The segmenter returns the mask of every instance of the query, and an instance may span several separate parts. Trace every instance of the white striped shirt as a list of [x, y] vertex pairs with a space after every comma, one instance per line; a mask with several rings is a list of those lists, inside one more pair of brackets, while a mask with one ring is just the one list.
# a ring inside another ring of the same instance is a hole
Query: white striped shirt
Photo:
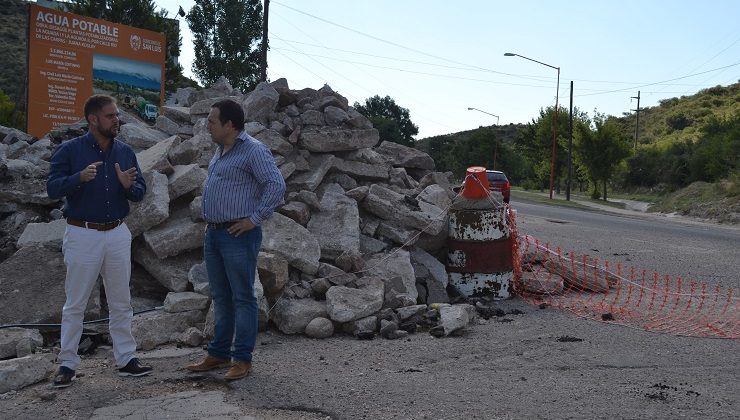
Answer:
[[285, 190], [285, 183], [269, 149], [262, 143], [242, 131], [236, 139], [232, 148], [223, 155], [223, 146], [219, 145], [217, 150], [209, 164], [207, 179], [203, 194], [203, 219], [210, 223], [219, 223], [248, 218], [257, 226], [270, 217], [276, 207], [282, 204]]

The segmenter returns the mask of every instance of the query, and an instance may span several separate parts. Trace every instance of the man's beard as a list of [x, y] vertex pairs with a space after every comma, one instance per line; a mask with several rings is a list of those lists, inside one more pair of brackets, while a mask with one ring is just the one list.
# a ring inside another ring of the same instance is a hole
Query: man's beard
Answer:
[[109, 139], [112, 140], [116, 137], [119, 132], [119, 127], [116, 125], [104, 130], [100, 130], [100, 134]]

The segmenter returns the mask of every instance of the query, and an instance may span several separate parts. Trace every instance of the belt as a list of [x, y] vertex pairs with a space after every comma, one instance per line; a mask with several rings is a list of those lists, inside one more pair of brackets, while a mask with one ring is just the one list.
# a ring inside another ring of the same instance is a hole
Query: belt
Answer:
[[211, 229], [226, 229], [230, 227], [235, 223], [237, 223], [234, 221], [227, 221], [229, 222], [211, 223], [207, 223], [207, 227]]
[[119, 226], [123, 223], [123, 219], [118, 219], [114, 221], [103, 223], [96, 223], [83, 221], [70, 218], [67, 218], [67, 224], [74, 226], [92, 229], [100, 231], [108, 231], [113, 229]]

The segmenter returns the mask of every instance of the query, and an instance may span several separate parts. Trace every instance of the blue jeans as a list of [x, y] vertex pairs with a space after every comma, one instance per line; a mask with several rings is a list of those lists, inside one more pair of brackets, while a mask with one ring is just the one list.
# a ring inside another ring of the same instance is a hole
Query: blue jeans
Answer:
[[236, 238], [225, 229], [207, 228], [204, 248], [204, 255], [209, 279], [210, 289], [215, 306], [214, 311], [215, 319], [214, 337], [208, 347], [209, 355], [222, 359], [233, 359], [237, 361], [251, 361], [257, 335], [258, 323], [258, 303], [255, 296], [254, 285], [257, 259], [262, 239], [262, 228], [258, 226]]

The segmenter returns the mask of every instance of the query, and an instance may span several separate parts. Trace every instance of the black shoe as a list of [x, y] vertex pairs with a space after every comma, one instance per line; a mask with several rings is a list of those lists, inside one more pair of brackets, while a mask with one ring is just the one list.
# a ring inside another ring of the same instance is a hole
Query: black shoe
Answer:
[[119, 376], [132, 376], [137, 377], [146, 375], [150, 374], [153, 370], [151, 366], [143, 365], [139, 362], [138, 358], [132, 358], [125, 367], [119, 369]]
[[75, 371], [71, 369], [61, 365], [57, 374], [54, 378], [53, 387], [58, 388], [64, 388], [72, 385], [72, 382], [76, 377]]

